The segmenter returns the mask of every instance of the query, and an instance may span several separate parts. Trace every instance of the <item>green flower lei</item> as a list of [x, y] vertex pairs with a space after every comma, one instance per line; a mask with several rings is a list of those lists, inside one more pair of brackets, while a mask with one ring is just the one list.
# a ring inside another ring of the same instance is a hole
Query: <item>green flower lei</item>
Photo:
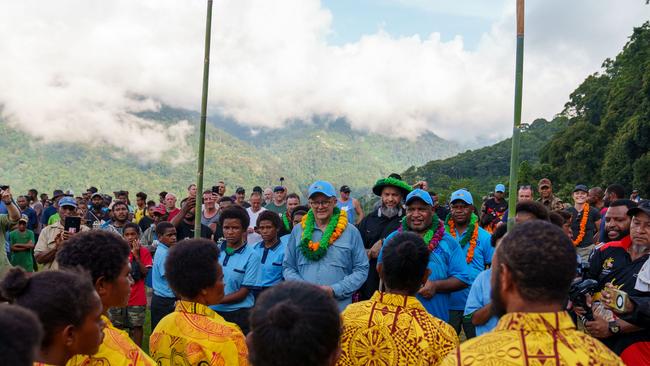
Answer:
[[289, 221], [287, 217], [287, 215], [286, 213], [281, 215], [282, 217], [283, 222], [284, 226], [287, 231], [291, 231], [291, 227]]
[[317, 261], [323, 258], [326, 254], [329, 247], [329, 241], [337, 225], [341, 211], [338, 207], [335, 207], [333, 214], [319, 242], [319, 247], [316, 251], [312, 251], [309, 247], [309, 243], [312, 237], [315, 225], [314, 224], [315, 218], [312, 208], [308, 211], [305, 226], [301, 236], [301, 240], [299, 246], [302, 253], [306, 258], [312, 261]]
[[[438, 229], [440, 224], [440, 222], [439, 218], [435, 212], [431, 223], [435, 223], [435, 227], [433, 224], [431, 227], [425, 234], [423, 237], [423, 240], [428, 246], [431, 241], [432, 240], [434, 235]], [[408, 225], [407, 224], [407, 220], [406, 216], [404, 216], [401, 221], [401, 228], [402, 232], [406, 232], [409, 231]]]
[[[478, 221], [478, 216], [472, 212], [470, 222], [465, 232], [462, 237], [459, 241], [460, 246], [463, 247], [469, 242], [474, 231]], [[445, 222], [445, 228], [447, 232], [451, 232], [450, 231], [448, 223], [451, 219], [451, 213], [447, 215]]]

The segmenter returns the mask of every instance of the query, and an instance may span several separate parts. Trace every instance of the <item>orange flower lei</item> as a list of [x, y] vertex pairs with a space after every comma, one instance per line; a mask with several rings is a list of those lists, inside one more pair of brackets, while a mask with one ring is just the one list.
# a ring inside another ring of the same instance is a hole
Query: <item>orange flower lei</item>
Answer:
[[[477, 246], [478, 232], [479, 225], [477, 224], [478, 219], [476, 215], [472, 213], [472, 217], [470, 221], [469, 228], [467, 229], [471, 229], [473, 224], [472, 234], [469, 242], [470, 246], [469, 246], [466, 258], [466, 263], [471, 263], [473, 259], [476, 246]], [[447, 222], [447, 226], [449, 229], [449, 234], [456, 238], [455, 224], [453, 220], [449, 215]], [[464, 233], [463, 237], [466, 235]], [[462, 237], [461, 240], [462, 243]]]
[[586, 232], [586, 225], [588, 221], [590, 207], [588, 203], [585, 203], [583, 207], [583, 215], [580, 223], [578, 236], [576, 238], [573, 242], [574, 246], [578, 246], [583, 240]]

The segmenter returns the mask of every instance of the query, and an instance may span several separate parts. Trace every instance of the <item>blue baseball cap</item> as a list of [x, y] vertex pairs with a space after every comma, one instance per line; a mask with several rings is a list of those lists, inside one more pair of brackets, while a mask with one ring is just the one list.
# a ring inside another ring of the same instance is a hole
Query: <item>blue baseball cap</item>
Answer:
[[408, 194], [405, 201], [406, 205], [407, 205], [414, 200], [417, 199], [421, 200], [428, 205], [433, 206], [433, 201], [429, 193], [428, 192], [421, 189], [415, 189]]
[[505, 186], [502, 184], [497, 184], [495, 187], [495, 192], [500, 192], [504, 193], [505, 191]]
[[450, 200], [450, 204], [457, 200], [463, 201], [464, 202], [469, 205], [473, 205], [473, 200], [472, 196], [468, 191], [464, 189], [460, 189], [452, 193]]
[[334, 186], [330, 183], [326, 181], [316, 181], [309, 186], [308, 193], [308, 198], [311, 198], [315, 194], [319, 193], [323, 194], [328, 197], [336, 197], [336, 192]]
[[77, 204], [76, 200], [72, 197], [64, 196], [66, 197], [61, 198], [58, 203], [59, 207], [70, 206], [77, 208]]

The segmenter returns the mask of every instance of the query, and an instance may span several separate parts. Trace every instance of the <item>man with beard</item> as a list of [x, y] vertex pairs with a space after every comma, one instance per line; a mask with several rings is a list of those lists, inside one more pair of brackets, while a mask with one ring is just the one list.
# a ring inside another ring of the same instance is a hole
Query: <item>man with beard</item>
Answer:
[[[418, 292], [417, 297], [430, 314], [449, 323], [450, 307], [450, 294], [467, 287], [471, 282], [469, 278], [467, 266], [463, 252], [457, 241], [445, 230], [445, 223], [437, 217], [433, 209], [433, 202], [429, 193], [421, 189], [416, 189], [407, 195], [405, 202], [406, 206], [406, 214], [397, 230], [388, 236], [383, 242], [387, 243], [399, 233], [407, 231], [413, 232], [422, 237], [427, 246], [429, 253], [428, 267], [431, 272], [426, 282]], [[382, 263], [382, 253], [380, 252], [377, 263]]]
[[600, 210], [601, 216], [601, 222], [599, 227], [598, 238], [594, 241], [601, 242], [607, 242], [607, 234], [605, 228], [605, 214], [607, 210], [611, 203], [617, 200], [625, 199], [625, 190], [623, 186], [619, 184], [611, 184], [606, 188], [603, 199], [604, 205], [603, 209]]
[[336, 207], [336, 191], [330, 182], [318, 181], [309, 186], [308, 197], [311, 208], [302, 224], [295, 227], [288, 241], [283, 263], [283, 274], [286, 281], [305, 281], [318, 285], [338, 302], [339, 310], [343, 310], [352, 300], [352, 295], [360, 288], [367, 277], [368, 269], [368, 261], [359, 232], [355, 226], [348, 222], [345, 212]]
[[[189, 197], [181, 200], [181, 208], [178, 214], [169, 221], [176, 227], [177, 241], [178, 242], [185, 239], [193, 239], [195, 235], [195, 221], [196, 197]], [[201, 223], [201, 238], [211, 239], [213, 233], [211, 229]]]
[[[491, 262], [493, 251], [491, 244], [491, 234], [480, 227], [473, 203], [472, 194], [463, 188], [452, 193], [450, 200], [451, 213], [444, 219], [447, 232], [459, 243], [463, 258], [462, 264], [470, 285], [476, 278]], [[449, 307], [449, 322], [459, 335], [463, 328], [467, 339], [475, 337], [476, 332], [470, 318], [464, 318], [464, 311], [470, 289], [467, 287], [451, 293]]]
[[568, 365], [624, 365], [616, 355], [595, 339], [577, 330], [569, 314], [564, 311], [567, 295], [577, 267], [576, 252], [571, 242], [560, 228], [541, 220], [533, 220], [518, 225], [504, 237], [497, 248], [492, 269], [491, 286], [492, 307], [495, 314], [502, 317], [493, 331], [463, 343], [443, 361], [442, 365], [530, 365], [539, 364]]
[[[644, 264], [650, 256], [650, 243], [647, 239], [647, 233], [650, 228], [650, 204], [643, 204], [637, 208], [632, 200], [619, 200], [611, 203], [607, 213], [610, 219], [607, 224], [609, 238], [621, 239], [617, 241], [611, 241], [596, 250], [591, 257], [588, 277], [597, 280], [599, 284], [598, 291], [604, 290], [608, 283], [617, 289], [633, 296], [648, 297], [650, 293], [643, 293], [635, 289], [638, 274]], [[598, 292], [593, 297], [594, 321], [586, 321], [585, 326], [591, 335], [598, 338], [615, 352], [620, 355], [626, 360], [635, 361], [631, 364], [647, 364], [645, 363], [634, 363], [639, 360], [634, 349], [636, 343], [650, 341], [647, 331], [622, 319], [618, 319], [609, 311], [601, 311], [600, 301], [602, 294]], [[628, 217], [626, 221], [619, 217], [623, 212]], [[582, 313], [578, 308], [575, 312]]]
[[129, 209], [128, 205], [126, 201], [118, 200], [114, 202], [112, 210], [112, 220], [106, 222], [100, 226], [100, 229], [107, 231], [112, 232], [118, 235], [123, 236], [124, 227], [129, 221]]
[[377, 180], [373, 188], [373, 193], [380, 197], [381, 206], [372, 212], [362, 220], [358, 226], [369, 260], [369, 268], [368, 277], [366, 281], [359, 291], [360, 300], [369, 300], [378, 289], [380, 280], [377, 270], [377, 258], [383, 241], [387, 236], [398, 228], [405, 213], [401, 206], [403, 198], [410, 193], [412, 189], [408, 184], [397, 178], [389, 177]]
[[108, 209], [105, 209], [103, 195], [97, 192], [92, 194], [91, 199], [91, 206], [86, 215], [86, 222], [91, 228], [96, 221], [98, 226], [109, 220], [109, 216]]

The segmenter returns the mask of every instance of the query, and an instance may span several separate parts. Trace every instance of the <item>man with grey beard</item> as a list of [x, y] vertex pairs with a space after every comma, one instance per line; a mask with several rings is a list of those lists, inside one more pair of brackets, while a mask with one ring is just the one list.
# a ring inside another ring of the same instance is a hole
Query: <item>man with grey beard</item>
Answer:
[[371, 298], [374, 293], [379, 287], [379, 276], [376, 269], [378, 256], [384, 239], [399, 227], [401, 221], [405, 214], [402, 204], [403, 199], [413, 189], [408, 184], [401, 180], [400, 176], [392, 175], [387, 178], [384, 178], [377, 181], [373, 188], [373, 193], [381, 198], [381, 202], [380, 206], [368, 215], [359, 223], [358, 228], [364, 243], [370, 264], [367, 280], [359, 291], [360, 296], [360, 300], [367, 300]]

